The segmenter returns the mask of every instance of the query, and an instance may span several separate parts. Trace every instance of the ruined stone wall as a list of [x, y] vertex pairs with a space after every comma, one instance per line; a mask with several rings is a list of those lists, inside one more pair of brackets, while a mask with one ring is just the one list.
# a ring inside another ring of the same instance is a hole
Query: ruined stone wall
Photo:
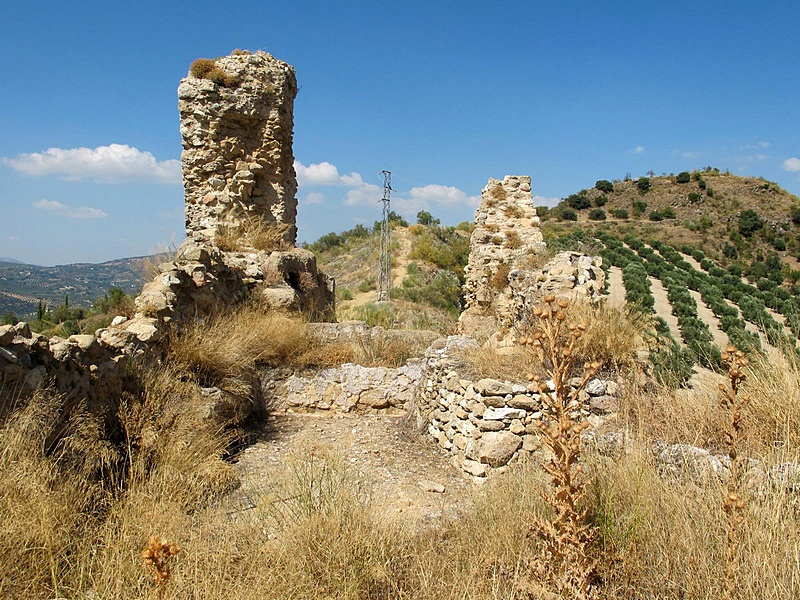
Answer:
[[532, 256], [545, 248], [532, 198], [530, 176], [507, 176], [501, 181], [491, 179], [483, 190], [480, 204], [476, 212], [475, 225], [470, 242], [470, 252], [468, 264], [465, 270], [465, 282], [464, 286], [465, 308], [460, 319], [459, 326], [461, 332], [483, 338], [491, 334], [511, 311], [511, 296], [507, 286], [509, 272], [524, 267], [530, 262]]
[[246, 221], [256, 224], [283, 224], [288, 227], [283, 240], [292, 247], [296, 239], [297, 186], [292, 147], [293, 127], [293, 105], [297, 87], [294, 68], [262, 51], [254, 54], [244, 53], [218, 58], [215, 63], [225, 76], [222, 82], [191, 74], [182, 80], [178, 89], [181, 133], [183, 143], [182, 164], [185, 191], [186, 237], [199, 242], [212, 242], [221, 227], [235, 227]]
[[[428, 433], [441, 447], [452, 455], [453, 464], [478, 480], [519, 460], [530, 458], [540, 452], [539, 425], [542, 418], [542, 403], [539, 394], [520, 384], [492, 379], [470, 380], [464, 376], [464, 367], [458, 355], [465, 348], [477, 346], [476, 340], [465, 336], [451, 336], [445, 342], [433, 345], [426, 354], [424, 367], [414, 406], [418, 429]], [[581, 411], [594, 427], [598, 426], [616, 410], [622, 386], [614, 381], [593, 378], [580, 393]], [[613, 455], [621, 450], [622, 435], [597, 435], [593, 429], [587, 435], [599, 452]], [[577, 379], [570, 382], [574, 386], [580, 383]]]

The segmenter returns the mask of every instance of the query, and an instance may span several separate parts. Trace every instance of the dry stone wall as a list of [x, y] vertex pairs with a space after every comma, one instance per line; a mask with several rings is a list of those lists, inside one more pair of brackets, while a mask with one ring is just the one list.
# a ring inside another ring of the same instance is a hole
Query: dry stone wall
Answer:
[[[426, 431], [445, 450], [451, 452], [454, 465], [473, 477], [480, 479], [489, 475], [492, 470], [504, 470], [506, 466], [518, 460], [528, 458], [540, 450], [538, 423], [542, 417], [542, 405], [539, 393], [530, 392], [525, 385], [491, 379], [470, 380], [462, 377], [464, 369], [458, 353], [469, 347], [477, 347], [477, 342], [468, 336], [452, 336], [439, 344], [435, 344], [428, 350], [414, 409], [418, 427]], [[616, 411], [621, 385], [612, 380], [592, 379], [581, 393], [583, 415], [596, 425], [600, 424], [605, 416]], [[600, 436], [594, 442], [607, 453], [613, 454], [619, 451], [622, 440], [612, 436], [608, 438]]]
[[221, 227], [236, 227], [244, 221], [260, 224], [283, 224], [288, 227], [283, 240], [292, 247], [296, 238], [297, 187], [292, 147], [293, 127], [293, 107], [297, 86], [294, 68], [264, 52], [235, 54], [217, 59], [214, 65], [226, 75], [225, 81], [216, 82], [204, 76], [189, 75], [181, 81], [178, 91], [183, 146], [182, 165], [184, 183], [187, 237], [198, 242], [212, 242]]

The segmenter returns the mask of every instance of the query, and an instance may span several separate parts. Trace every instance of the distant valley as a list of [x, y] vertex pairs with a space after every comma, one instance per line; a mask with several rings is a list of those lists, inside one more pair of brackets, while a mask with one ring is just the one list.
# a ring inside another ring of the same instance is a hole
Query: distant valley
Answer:
[[132, 295], [138, 294], [144, 281], [142, 273], [146, 264], [150, 261], [151, 257], [139, 257], [120, 259], [97, 264], [83, 263], [45, 267], [25, 264], [3, 256], [0, 260], [0, 315], [11, 311], [22, 320], [35, 314], [40, 298], [50, 307], [63, 303], [67, 295], [71, 305], [88, 307], [112, 287], [117, 287]]

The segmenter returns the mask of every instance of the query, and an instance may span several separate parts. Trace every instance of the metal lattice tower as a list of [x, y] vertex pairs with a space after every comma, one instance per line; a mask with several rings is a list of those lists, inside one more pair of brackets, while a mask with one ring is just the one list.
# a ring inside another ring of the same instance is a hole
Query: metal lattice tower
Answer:
[[390, 224], [389, 220], [390, 210], [391, 176], [391, 172], [384, 170], [382, 172], [384, 179], [384, 194], [382, 200], [383, 206], [381, 227], [379, 267], [379, 272], [377, 282], [377, 302], [390, 301], [391, 274], [390, 243]]

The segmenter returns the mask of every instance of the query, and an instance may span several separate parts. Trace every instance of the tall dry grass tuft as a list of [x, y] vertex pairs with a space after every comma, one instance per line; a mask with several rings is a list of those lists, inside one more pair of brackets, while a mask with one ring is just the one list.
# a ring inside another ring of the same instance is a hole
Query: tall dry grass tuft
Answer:
[[96, 480], [98, 470], [108, 458], [106, 450], [97, 435], [98, 424], [79, 408], [74, 408], [70, 416], [63, 415], [64, 398], [50, 389], [40, 387], [26, 403], [18, 398], [17, 408], [4, 422], [0, 431], [0, 578], [0, 597], [15, 598], [36, 598], [46, 594], [60, 596], [64, 590], [62, 582], [73, 567], [74, 557], [80, 557], [86, 551], [81, 538], [91, 528], [98, 518], [107, 496], [102, 484]]
[[554, 293], [544, 296], [545, 307], [534, 307], [530, 336], [519, 340], [521, 344], [530, 347], [540, 355], [551, 381], [544, 381], [537, 375], [531, 375], [533, 389], [540, 394], [543, 407], [543, 415], [540, 425], [540, 440], [551, 456], [544, 469], [549, 474], [554, 492], [542, 492], [542, 496], [555, 512], [552, 520], [535, 519], [531, 529], [545, 540], [547, 556], [536, 565], [539, 572], [559, 597], [581, 599], [593, 597], [595, 592], [591, 584], [597, 561], [589, 556], [588, 548], [594, 535], [587, 518], [588, 509], [583, 503], [588, 491], [588, 480], [580, 463], [582, 450], [581, 433], [588, 428], [588, 422], [581, 416], [579, 394], [601, 366], [600, 362], [587, 363], [583, 367], [580, 383], [574, 388], [569, 387], [569, 379], [577, 372], [576, 347], [587, 328], [585, 324], [567, 325], [569, 301], [565, 299], [556, 300]]
[[286, 250], [291, 247], [286, 241], [286, 236], [292, 226], [285, 223], [271, 223], [266, 221], [263, 216], [250, 216], [235, 226], [221, 226], [215, 238], [215, 244], [221, 251], [239, 251], [250, 250], [265, 251]]
[[317, 344], [303, 321], [273, 312], [265, 312], [253, 306], [246, 306], [234, 311], [217, 315], [205, 322], [189, 326], [171, 340], [167, 360], [180, 375], [206, 387], [215, 386], [235, 394], [246, 394], [251, 384], [256, 363], [277, 366], [295, 363], [304, 355], [312, 351]]
[[605, 303], [593, 304], [582, 299], [571, 304], [567, 322], [574, 325], [585, 324], [586, 328], [576, 344], [575, 351], [583, 361], [598, 362], [606, 369], [628, 374], [634, 368], [638, 352], [647, 347], [647, 332], [655, 329], [652, 317], [639, 311], [616, 308]]

